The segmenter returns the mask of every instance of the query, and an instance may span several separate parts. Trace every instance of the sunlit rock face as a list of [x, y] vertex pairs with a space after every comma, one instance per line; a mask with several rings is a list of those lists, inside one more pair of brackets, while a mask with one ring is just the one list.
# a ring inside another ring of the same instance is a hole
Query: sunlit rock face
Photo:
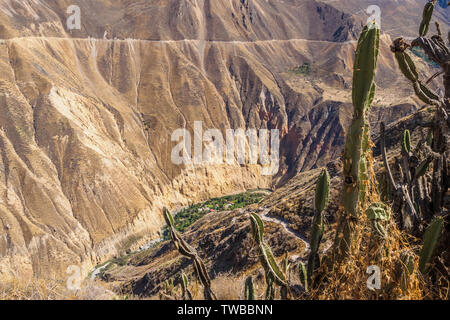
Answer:
[[[141, 243], [157, 238], [163, 224], [161, 210], [164, 205], [173, 209], [212, 197], [251, 189], [281, 186], [299, 172], [322, 166], [340, 155], [348, 122], [352, 112], [350, 91], [355, 40], [368, 17], [365, 1], [337, 1], [253, 1], [247, 0], [211, 1], [206, 0], [114, 1], [76, 1], [80, 9], [81, 30], [67, 30], [67, 9], [74, 1], [52, 0], [0, 0], [0, 211], [0, 278], [21, 276], [60, 277], [70, 265], [81, 266], [86, 272], [92, 266], [117, 254], [122, 243], [135, 236]], [[207, 164], [175, 165], [172, 160], [172, 151], [179, 141], [171, 141], [174, 131], [183, 127], [193, 133], [194, 121], [201, 121], [204, 129], [217, 129], [225, 135], [227, 129], [259, 129], [279, 130], [281, 140], [279, 169], [273, 176], [261, 175], [261, 165], [243, 164]], [[407, 83], [400, 77], [389, 50], [392, 35], [414, 33], [406, 27], [397, 25], [399, 19], [417, 22], [420, 18], [421, 1], [404, 1], [390, 5], [379, 0], [382, 11], [386, 12], [383, 27], [388, 32], [383, 35], [378, 80], [379, 92], [373, 117], [374, 126], [381, 120], [394, 121], [397, 114], [405, 115], [420, 106]], [[421, 66], [429, 75], [432, 68]]]

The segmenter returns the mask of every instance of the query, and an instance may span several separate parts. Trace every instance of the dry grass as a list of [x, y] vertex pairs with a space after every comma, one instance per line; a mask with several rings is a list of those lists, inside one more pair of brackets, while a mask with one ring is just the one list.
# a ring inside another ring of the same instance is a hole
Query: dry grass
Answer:
[[[391, 214], [391, 219], [386, 226], [387, 234], [386, 239], [381, 239], [373, 234], [370, 222], [365, 214], [362, 214], [356, 229], [356, 240], [352, 247], [352, 254], [339, 264], [335, 262], [332, 251], [323, 259], [326, 261], [318, 272], [321, 278], [320, 285], [312, 291], [308, 298], [325, 300], [334, 299], [361, 299], [365, 300], [382, 299], [402, 299], [415, 300], [430, 298], [430, 294], [433, 284], [422, 276], [418, 270], [418, 245], [419, 241], [398, 228]], [[414, 260], [414, 271], [409, 277], [407, 288], [401, 289], [401, 274], [402, 270], [401, 254], [407, 252]], [[368, 290], [367, 283], [369, 276], [366, 272], [368, 267], [373, 265], [379, 266], [381, 273], [381, 290], [374, 291]], [[372, 165], [369, 169], [370, 179], [368, 187], [368, 198], [365, 205], [361, 208], [361, 212], [365, 211], [369, 204], [380, 200], [376, 187], [375, 176]], [[446, 289], [445, 284], [440, 291], [439, 295], [448, 297], [448, 281]], [[373, 159], [369, 157], [369, 164], [373, 164]]]
[[54, 300], [67, 299], [68, 297], [66, 289], [61, 282], [50, 280], [38, 280], [34, 279], [26, 281], [16, 279], [12, 279], [4, 282], [0, 283], [0, 300]]
[[32, 279], [28, 280], [10, 279], [0, 283], [0, 300], [105, 300], [120, 299], [123, 297], [119, 297], [105, 287], [102, 283], [88, 281], [82, 285], [80, 290], [74, 291], [68, 290], [64, 281], [44, 279]]
[[[423, 299], [426, 291], [426, 285], [418, 271], [418, 258], [412, 249], [404, 234], [397, 229], [395, 223], [390, 223], [388, 231], [388, 235], [384, 241], [376, 238], [372, 234], [369, 221], [364, 220], [364, 223], [358, 227], [359, 238], [355, 245], [356, 250], [346, 259], [341, 263], [330, 266], [324, 265], [318, 274], [325, 274], [323, 282], [317, 289], [313, 291], [311, 297], [314, 299], [359, 299], [369, 300], [378, 299]], [[410, 276], [408, 286], [406, 290], [402, 292], [401, 285], [401, 262], [400, 255], [406, 251], [414, 257], [415, 272]], [[367, 286], [367, 281], [369, 276], [366, 272], [366, 268], [373, 265], [379, 266], [381, 273], [381, 290], [373, 291], [369, 290]]]

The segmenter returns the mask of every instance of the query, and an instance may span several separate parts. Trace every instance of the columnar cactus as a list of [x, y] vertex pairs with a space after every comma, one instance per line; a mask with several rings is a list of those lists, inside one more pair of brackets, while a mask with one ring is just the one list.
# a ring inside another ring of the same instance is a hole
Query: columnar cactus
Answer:
[[[394, 54], [402, 73], [412, 84], [416, 94], [423, 102], [433, 107], [435, 111], [434, 119], [425, 125], [429, 128], [427, 137], [420, 151], [425, 154], [425, 159], [418, 165], [408, 161], [409, 167], [414, 167], [411, 171], [411, 179], [408, 184], [399, 185], [394, 188], [400, 194], [396, 196], [400, 208], [407, 208], [410, 214], [414, 214], [418, 223], [412, 230], [406, 230], [420, 234], [423, 223], [431, 220], [423, 238], [423, 246], [420, 254], [419, 269], [422, 274], [427, 273], [430, 269], [430, 265], [437, 246], [438, 241], [444, 229], [444, 222], [448, 224], [448, 211], [445, 207], [445, 200], [448, 189], [448, 135], [448, 115], [450, 107], [450, 50], [439, 25], [436, 21], [436, 34], [427, 38], [436, 0], [429, 0], [424, 8], [422, 20], [419, 30], [419, 37], [408, 43], [406, 39], [402, 38], [395, 39], [390, 49]], [[407, 49], [419, 46], [424, 52], [427, 58], [439, 66], [440, 70], [427, 80], [422, 81], [414, 63], [408, 54]], [[444, 96], [432, 91], [427, 85], [442, 74]], [[443, 7], [447, 7], [448, 0], [440, 0], [439, 4]], [[432, 177], [427, 173], [432, 162]], [[450, 236], [447, 231], [444, 235], [444, 239], [448, 240]], [[403, 164], [402, 171], [408, 166]], [[450, 41], [450, 32], [447, 37]], [[415, 214], [415, 210], [421, 215]]]
[[349, 254], [355, 234], [355, 225], [361, 214], [361, 208], [364, 201], [368, 183], [368, 179], [366, 158], [369, 151], [370, 144], [369, 137], [370, 139], [368, 116], [368, 112], [373, 101], [375, 93], [375, 85], [374, 81], [379, 49], [379, 28], [374, 24], [364, 28], [358, 42], [354, 66], [353, 85], [353, 92], [352, 96], [354, 109], [353, 120], [347, 134], [347, 138], [344, 151], [344, 182], [342, 199], [343, 211], [335, 243], [335, 252], [338, 259], [344, 258]]
[[189, 287], [189, 281], [187, 275], [184, 273], [182, 273], [181, 278], [182, 296], [184, 300], [193, 300], [192, 294], [191, 293], [188, 287]]
[[245, 282], [245, 299], [248, 300], [255, 300], [255, 296], [253, 280], [251, 276], [247, 278]]
[[429, 166], [432, 160], [431, 158], [426, 158], [428, 159], [423, 160], [415, 170], [415, 174], [414, 178], [417, 179], [425, 175], [429, 168]]
[[267, 274], [266, 275], [266, 286], [267, 284], [265, 295], [265, 299], [268, 300], [274, 300], [275, 298], [275, 291], [274, 280], [272, 276]]
[[426, 142], [427, 146], [431, 147], [432, 146], [433, 138], [433, 131], [431, 130], [429, 130], [426, 140]]
[[308, 286], [308, 277], [306, 268], [304, 263], [302, 262], [300, 262], [298, 267], [299, 269], [299, 277], [302, 284], [304, 288], [305, 292], [307, 292], [309, 291]]
[[323, 210], [328, 206], [330, 186], [330, 177], [328, 171], [325, 169], [323, 169], [319, 177], [316, 188], [315, 201], [315, 213], [312, 226], [310, 244], [311, 249], [308, 261], [307, 273], [308, 277], [308, 281], [311, 282], [311, 278], [314, 272], [320, 265], [320, 259], [318, 255], [318, 251], [323, 234], [324, 230], [324, 215]]
[[416, 67], [413, 61], [409, 55], [405, 50], [410, 47], [402, 38], [400, 38], [395, 40], [393, 45], [391, 47], [391, 51], [393, 51], [398, 64], [401, 71], [405, 77], [413, 83], [413, 87], [417, 96], [424, 102], [428, 104], [433, 105], [437, 104], [439, 99], [438, 95], [426, 87], [419, 79], [419, 75], [417, 71]]
[[216, 299], [214, 293], [211, 289], [211, 281], [205, 266], [202, 260], [198, 255], [197, 251], [186, 242], [184, 240], [175, 228], [174, 225], [174, 221], [173, 217], [169, 211], [165, 207], [163, 210], [165, 220], [169, 228], [172, 240], [175, 246], [180, 253], [185, 256], [191, 259], [193, 263], [196, 274], [198, 278], [204, 287], [204, 293], [205, 299], [210, 300]]
[[424, 8], [422, 21], [420, 25], [419, 32], [420, 37], [425, 37], [429, 31], [429, 27], [433, 13], [436, 1], [437, 0], [431, 0], [426, 4]]
[[274, 284], [278, 285], [282, 288], [282, 292], [286, 292], [288, 288], [287, 280], [285, 275], [281, 270], [276, 262], [272, 252], [269, 246], [265, 242], [263, 238], [264, 232], [264, 226], [263, 222], [259, 216], [255, 213], [251, 213], [251, 221], [252, 231], [253, 237], [257, 244], [259, 248], [260, 252], [260, 259], [265, 271], [267, 287], [266, 296], [267, 299], [270, 300], [274, 298]]
[[402, 148], [403, 152], [407, 153], [408, 155], [411, 151], [411, 141], [410, 134], [409, 130], [405, 130], [403, 134], [402, 141]]
[[408, 289], [409, 285], [409, 281], [411, 276], [414, 272], [414, 257], [411, 253], [407, 252], [402, 252], [401, 257], [400, 255], [401, 267], [401, 272], [400, 285], [403, 292], [404, 293], [406, 293]]
[[423, 240], [423, 245], [420, 253], [419, 268], [420, 271], [423, 275], [429, 271], [429, 265], [439, 239], [444, 227], [444, 221], [442, 217], [438, 216], [433, 219], [433, 220], [428, 227], [424, 235]]

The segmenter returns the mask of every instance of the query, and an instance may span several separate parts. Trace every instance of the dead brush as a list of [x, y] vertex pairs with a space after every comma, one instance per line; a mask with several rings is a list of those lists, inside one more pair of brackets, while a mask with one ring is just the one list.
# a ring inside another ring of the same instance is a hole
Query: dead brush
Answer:
[[61, 281], [37, 279], [21, 280], [16, 278], [14, 279], [7, 280], [0, 283], [0, 300], [54, 300], [69, 299], [70, 295], [64, 285]]
[[[349, 255], [343, 260], [336, 260], [333, 251], [323, 258], [323, 263], [317, 272], [315, 282], [319, 284], [304, 298], [321, 300], [344, 299], [360, 299], [364, 300], [383, 299], [423, 299], [427, 290], [424, 280], [418, 271], [419, 256], [417, 254], [419, 241], [404, 231], [400, 230], [390, 213], [390, 219], [382, 225], [386, 231], [383, 237], [379, 235], [373, 227], [373, 222], [365, 215], [361, 215], [354, 231], [356, 236]], [[367, 156], [368, 183], [366, 185], [366, 202], [358, 204], [361, 212], [367, 211], [369, 204], [379, 203], [380, 201], [375, 174], [373, 167], [374, 159], [370, 152]], [[368, 278], [367, 267], [377, 265], [380, 269], [381, 289], [374, 291], [370, 290], [367, 285]], [[413, 271], [409, 272], [402, 258], [407, 253], [413, 262]]]

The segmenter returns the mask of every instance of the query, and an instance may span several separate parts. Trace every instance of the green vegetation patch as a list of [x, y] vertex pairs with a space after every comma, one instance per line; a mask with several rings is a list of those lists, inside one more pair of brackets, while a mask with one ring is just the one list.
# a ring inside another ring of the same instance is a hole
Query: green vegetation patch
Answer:
[[297, 75], [309, 76], [310, 75], [317, 72], [317, 68], [312, 64], [308, 63], [304, 63], [304, 64], [295, 68], [291, 70], [291, 72]]
[[[235, 195], [232, 195], [219, 198], [213, 198], [205, 202], [196, 204], [182, 210], [176, 214], [174, 218], [176, 230], [182, 233], [190, 226], [205, 215], [209, 213], [213, 213], [223, 211], [229, 211], [247, 206], [252, 204], [259, 203], [267, 194], [262, 191], [248, 191], [248, 192]], [[170, 235], [167, 228], [163, 232], [163, 240], [170, 240]]]

